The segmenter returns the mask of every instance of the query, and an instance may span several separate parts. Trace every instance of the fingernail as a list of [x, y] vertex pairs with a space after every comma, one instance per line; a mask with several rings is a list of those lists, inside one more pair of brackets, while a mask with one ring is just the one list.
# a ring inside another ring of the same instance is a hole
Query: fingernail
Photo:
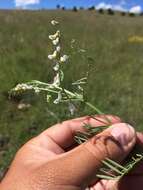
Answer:
[[135, 137], [135, 131], [133, 127], [128, 124], [124, 123], [120, 123], [112, 125], [111, 134], [115, 139], [116, 140], [121, 144], [119, 145], [125, 146], [129, 144]]

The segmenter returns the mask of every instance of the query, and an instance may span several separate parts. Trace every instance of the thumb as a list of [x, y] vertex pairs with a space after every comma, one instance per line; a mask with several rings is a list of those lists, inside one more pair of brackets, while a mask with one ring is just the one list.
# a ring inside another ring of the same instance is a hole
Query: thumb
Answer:
[[85, 143], [66, 153], [57, 159], [55, 163], [55, 167], [58, 168], [58, 172], [60, 177], [64, 176], [62, 179], [62, 182], [64, 178], [64, 185], [68, 184], [76, 186], [84, 187], [90, 183], [92, 181], [96, 179], [96, 175], [98, 171], [101, 166], [104, 159], [108, 158], [112, 159], [116, 161], [120, 161], [124, 159], [131, 150], [133, 147], [136, 141], [136, 137], [135, 130], [130, 125], [123, 123], [119, 123], [113, 125], [98, 135], [94, 137]]

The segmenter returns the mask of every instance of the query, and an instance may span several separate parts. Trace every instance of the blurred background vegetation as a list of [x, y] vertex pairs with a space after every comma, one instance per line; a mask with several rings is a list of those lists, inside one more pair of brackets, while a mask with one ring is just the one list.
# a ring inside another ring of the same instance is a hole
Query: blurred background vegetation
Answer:
[[[51, 51], [51, 44], [48, 38], [49, 34], [53, 33], [53, 29], [50, 23], [51, 19], [56, 19], [61, 23], [60, 28], [63, 34], [63, 47], [66, 54], [71, 55], [69, 63], [64, 66], [65, 74], [65, 86], [69, 89], [72, 82], [84, 76], [89, 69], [89, 77], [88, 84], [86, 88], [86, 94], [89, 101], [97, 106], [105, 113], [117, 115], [125, 121], [130, 123], [139, 130], [143, 129], [143, 92], [142, 88], [143, 84], [143, 40], [129, 40], [132, 39], [143, 39], [143, 16], [137, 16], [131, 17], [128, 15], [124, 15], [117, 13], [113, 15], [101, 14], [94, 11], [61, 11], [63, 10], [49, 11], [44, 10], [38, 11], [25, 11], [14, 10], [12, 11], [0, 11], [0, 176], [2, 177], [4, 171], [5, 171], [18, 148], [29, 139], [55, 123], [71, 118], [66, 105], [57, 105], [47, 104], [45, 97], [29, 95], [25, 95], [10, 99], [8, 94], [9, 90], [19, 83], [25, 82], [34, 79], [46, 82], [52, 80], [53, 76], [51, 63], [48, 61], [47, 56]], [[91, 110], [83, 105], [74, 117], [80, 116], [88, 114], [94, 114]], [[75, 41], [74, 45], [75, 49], [71, 48], [71, 42]]]

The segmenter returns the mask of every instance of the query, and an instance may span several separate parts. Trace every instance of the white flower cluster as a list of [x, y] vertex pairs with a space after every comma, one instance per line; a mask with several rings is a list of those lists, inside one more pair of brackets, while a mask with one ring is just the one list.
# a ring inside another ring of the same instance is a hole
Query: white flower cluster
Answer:
[[[61, 35], [60, 30], [57, 30], [54, 34], [50, 35], [49, 34], [49, 39], [51, 40], [54, 47], [54, 49], [53, 53], [48, 55], [48, 59], [53, 61], [54, 65], [53, 68], [56, 73], [56, 74], [53, 81], [52, 85], [55, 87], [60, 87], [61, 83], [61, 82], [63, 79], [64, 75], [61, 69], [61, 63], [63, 63], [67, 62], [67, 61], [69, 57], [70, 56], [64, 55], [61, 56], [61, 43], [60, 45]], [[57, 99], [54, 100], [54, 103], [57, 104], [62, 100], [62, 95], [61, 91], [59, 91]], [[54, 20], [53, 21], [52, 19], [51, 24], [54, 26], [58, 24], [60, 23]], [[47, 97], [48, 101], [49, 101], [49, 96]]]
[[28, 85], [30, 84], [21, 83], [23, 84], [18, 84], [13, 90], [16, 92], [21, 92], [29, 90], [34, 90], [36, 94], [39, 94], [40, 93], [40, 89], [37, 87], [32, 86], [34, 85]]
[[14, 89], [14, 91], [18, 92], [21, 91], [32, 90], [33, 88], [33, 86], [25, 84], [18, 84]]
[[[79, 85], [84, 84], [85, 84], [85, 78], [83, 78], [73, 83], [72, 85], [76, 85], [78, 88], [78, 92], [80, 89], [80, 93], [74, 92], [71, 91], [64, 88], [64, 84], [62, 84], [62, 83], [64, 79], [64, 73], [62, 69], [63, 63], [66, 63], [69, 58], [69, 56], [65, 54], [62, 54], [61, 47], [61, 35], [60, 30], [58, 30], [53, 34], [48, 36], [51, 41], [54, 49], [52, 54], [48, 55], [48, 59], [52, 61], [53, 65], [53, 68], [55, 75], [52, 83], [47, 83], [35, 80], [26, 83], [18, 84], [15, 88], [10, 91], [15, 95], [15, 91], [17, 93], [22, 93], [28, 90], [31, 90], [38, 94], [42, 92], [46, 93], [46, 98], [48, 103], [52, 100], [54, 104], [58, 104], [59, 103], [64, 102], [68, 103], [69, 107], [70, 112], [72, 116], [76, 110], [75, 104], [73, 103], [78, 102], [84, 102], [83, 91], [82, 87]], [[54, 27], [60, 23], [52, 19], [51, 23]], [[93, 108], [93, 106], [88, 103], [87, 105], [88, 105]], [[76, 41], [74, 40], [71, 42], [73, 43]], [[95, 110], [97, 110], [96, 107]]]
[[[56, 60], [56, 64], [63, 63], [64, 63], [68, 60], [69, 56], [65, 55], [61, 56], [60, 54], [61, 52], [60, 39], [61, 35], [59, 30], [57, 30], [55, 34], [49, 35], [49, 39], [51, 40], [53, 45], [54, 45], [54, 51], [53, 53], [48, 55], [48, 59], [51, 60]], [[53, 21], [52, 19], [51, 24], [55, 26], [56, 25], [60, 23], [54, 20]]]
[[[54, 67], [53, 65], [53, 69], [56, 73], [52, 84], [54, 87], [60, 87], [62, 80], [63, 82], [64, 75], [61, 68], [61, 63], [65, 63], [68, 59], [69, 57], [66, 55], [62, 55], [61, 57], [61, 45], [60, 43], [61, 39], [61, 35], [60, 30], [57, 30], [54, 34], [50, 35], [49, 34], [49, 38], [52, 42], [54, 49], [53, 53], [48, 55], [48, 59], [52, 61], [53, 61]], [[61, 90], [59, 90], [58, 95], [58, 96], [54, 101], [55, 104], [58, 104], [62, 99], [62, 95]], [[53, 20], [52, 19], [51, 24], [54, 26], [60, 23], [55, 20]], [[47, 98], [47, 101], [49, 101], [49, 95]]]

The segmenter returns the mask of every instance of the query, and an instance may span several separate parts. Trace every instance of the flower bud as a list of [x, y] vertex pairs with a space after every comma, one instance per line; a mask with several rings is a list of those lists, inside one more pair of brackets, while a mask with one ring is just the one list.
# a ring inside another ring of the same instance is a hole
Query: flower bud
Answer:
[[35, 87], [34, 90], [36, 94], [39, 94], [40, 92], [39, 88], [37, 87]]
[[54, 40], [58, 37], [60, 37], [60, 31], [58, 30], [55, 34], [51, 35], [49, 35], [49, 39]]
[[56, 58], [57, 56], [57, 51], [54, 51], [54, 53], [50, 55], [48, 55], [48, 59], [52, 60]]
[[59, 37], [56, 38], [56, 39], [52, 41], [53, 43], [53, 45], [57, 45], [59, 42]]
[[60, 46], [57, 46], [56, 49], [57, 52], [60, 52], [61, 48]]
[[62, 62], [63, 63], [67, 61], [69, 57], [70, 56], [64, 55], [60, 58], [61, 63]]
[[57, 64], [53, 67], [54, 71], [58, 71], [59, 69], [59, 63], [55, 63]]
[[51, 23], [54, 27], [56, 25], [59, 24], [59, 22], [55, 20], [52, 20]]

